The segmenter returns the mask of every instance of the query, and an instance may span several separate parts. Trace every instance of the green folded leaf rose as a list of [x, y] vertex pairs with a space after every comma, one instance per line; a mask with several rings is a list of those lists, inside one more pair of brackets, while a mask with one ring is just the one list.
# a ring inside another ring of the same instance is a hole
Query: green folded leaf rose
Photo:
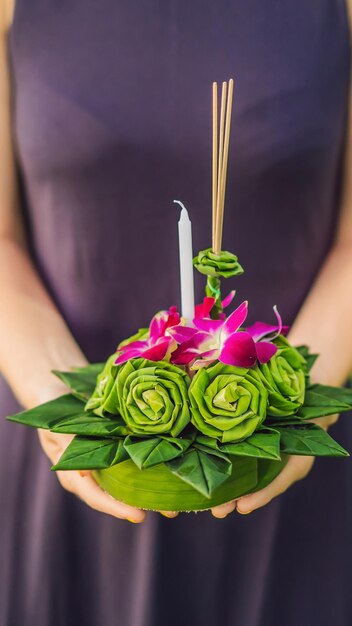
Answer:
[[101, 415], [108, 413], [121, 416], [130, 434], [146, 435], [170, 434], [176, 438], [190, 421], [190, 411], [188, 395], [188, 388], [190, 380], [186, 372], [182, 369], [165, 361], [152, 362], [141, 358], [132, 359], [119, 366], [114, 365], [115, 354], [111, 356], [98, 380], [97, 387], [86, 407]]
[[260, 425], [264, 421], [266, 414], [268, 394], [260, 376], [254, 370], [225, 365], [219, 362], [209, 367], [200, 369], [194, 377], [189, 389], [192, 416], [191, 420], [198, 430], [205, 435], [218, 439], [223, 443], [238, 441], [248, 438]]
[[117, 392], [119, 403], [118, 407], [122, 417], [132, 433], [144, 435], [149, 434], [154, 435], [164, 433], [176, 437], [180, 434], [190, 421], [190, 411], [188, 395], [189, 377], [184, 370], [165, 361], [154, 362], [139, 358], [126, 362], [119, 370], [116, 378]]
[[307, 366], [304, 358], [296, 348], [292, 347], [286, 339], [281, 335], [275, 340], [275, 344], [279, 347], [277, 353], [272, 357], [268, 363], [259, 365], [258, 370], [262, 381], [268, 391], [268, 416], [277, 417], [289, 416], [294, 414], [301, 406], [304, 402]]
[[193, 265], [200, 273], [207, 276], [206, 295], [215, 299], [214, 305], [210, 315], [214, 319], [218, 319], [223, 310], [223, 306], [221, 296], [221, 292], [220, 277], [228, 278], [237, 275], [243, 274], [244, 271], [238, 260], [237, 256], [227, 251], [221, 251], [218, 255], [213, 252], [212, 248], [207, 249], [199, 252], [197, 256], [193, 259]]
[[227, 251], [221, 251], [218, 256], [212, 251], [212, 247], [199, 252], [197, 256], [193, 259], [193, 263], [196, 269], [201, 273], [208, 276], [217, 277], [224, 277], [226, 278], [237, 275], [242, 274], [244, 270], [238, 261], [238, 257], [235, 255]]

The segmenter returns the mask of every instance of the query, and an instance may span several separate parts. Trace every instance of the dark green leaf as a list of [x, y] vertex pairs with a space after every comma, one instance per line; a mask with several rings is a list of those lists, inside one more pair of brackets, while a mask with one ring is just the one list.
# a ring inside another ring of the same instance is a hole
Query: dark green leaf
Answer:
[[171, 461], [166, 464], [170, 471], [179, 477], [180, 479], [189, 484], [207, 498], [210, 498], [215, 489], [228, 479], [232, 471], [232, 465], [230, 460], [219, 457], [209, 453], [205, 453], [199, 450], [192, 449], [183, 455]]
[[95, 388], [97, 376], [102, 370], [104, 366], [104, 363], [95, 363], [83, 368], [77, 368], [71, 372], [65, 372], [54, 370], [51, 372], [54, 374], [64, 382], [71, 390], [74, 395], [85, 402], [89, 399]]
[[352, 408], [351, 394], [351, 390], [341, 388], [331, 387], [320, 385], [312, 385], [306, 390], [304, 402], [297, 413], [298, 416], [307, 419], [326, 416], [346, 411]]
[[222, 453], [239, 456], [248, 456], [258, 458], [263, 458], [280, 460], [280, 434], [273, 429], [267, 428], [256, 432], [244, 441], [225, 444], [220, 444], [214, 439], [204, 436], [198, 436], [196, 442], [210, 448], [215, 448]]
[[216, 446], [218, 447], [207, 446], [202, 444], [203, 443], [195, 442], [193, 447], [207, 454], [211, 454], [223, 459], [228, 462], [228, 456], [225, 452], [220, 449], [221, 445]]
[[347, 387], [340, 387], [330, 386], [318, 384], [314, 384], [309, 387], [308, 391], [316, 393], [335, 400], [339, 403], [349, 405], [349, 408], [352, 409], [352, 389]]
[[308, 423], [303, 426], [292, 428], [278, 428], [281, 435], [281, 441], [280, 443], [281, 451], [287, 454], [315, 456], [349, 456], [349, 453], [336, 442], [326, 431], [315, 424]]
[[264, 426], [268, 425], [266, 426], [272, 429], [276, 429], [278, 425], [284, 427], [289, 426], [304, 425], [307, 421], [303, 418], [299, 417], [295, 415], [285, 417], [273, 417], [271, 416], [265, 420]]
[[50, 429], [64, 419], [77, 417], [82, 415], [84, 412], [84, 407], [83, 403], [71, 394], [66, 394], [58, 398], [40, 405], [32, 409], [15, 414], [7, 417], [8, 420], [20, 423], [37, 428]]
[[128, 432], [126, 425], [122, 419], [117, 417], [113, 419], [108, 417], [101, 417], [91, 412], [84, 411], [79, 415], [62, 419], [50, 429], [52, 432], [83, 435], [88, 436], [106, 437], [126, 435]]
[[56, 465], [51, 468], [55, 470], [98, 469], [107, 468], [128, 459], [127, 453], [123, 446], [123, 439], [94, 438], [90, 437], [76, 436], [68, 446]]
[[141, 438], [133, 436], [128, 436], [124, 442], [124, 446], [131, 458], [140, 470], [142, 469], [156, 465], [160, 463], [164, 463], [181, 455], [188, 449], [192, 442], [190, 439], [182, 438], [155, 437], [149, 438]]

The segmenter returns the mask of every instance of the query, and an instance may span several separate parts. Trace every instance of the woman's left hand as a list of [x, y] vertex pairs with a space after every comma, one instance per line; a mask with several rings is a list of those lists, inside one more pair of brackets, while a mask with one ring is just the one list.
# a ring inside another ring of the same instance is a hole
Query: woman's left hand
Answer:
[[[238, 513], [247, 514], [266, 505], [274, 498], [283, 493], [292, 485], [296, 482], [306, 477], [313, 465], [315, 458], [310, 456], [294, 456], [292, 455], [283, 469], [277, 477], [268, 485], [259, 491], [240, 498], [236, 501], [230, 502], [212, 509], [212, 514], [218, 518], [224, 518], [236, 509]], [[336, 415], [311, 421], [325, 429], [337, 421], [338, 416]]]
[[269, 485], [257, 492], [240, 498], [236, 501], [230, 502], [221, 506], [216, 507], [212, 509], [212, 513], [215, 517], [220, 518], [226, 517], [230, 513], [236, 509], [238, 513], [245, 514], [249, 513], [267, 504], [275, 497], [283, 493], [293, 484], [297, 481], [305, 478], [311, 469], [314, 462], [314, 457], [306, 456], [290, 456], [286, 465], [280, 473]]

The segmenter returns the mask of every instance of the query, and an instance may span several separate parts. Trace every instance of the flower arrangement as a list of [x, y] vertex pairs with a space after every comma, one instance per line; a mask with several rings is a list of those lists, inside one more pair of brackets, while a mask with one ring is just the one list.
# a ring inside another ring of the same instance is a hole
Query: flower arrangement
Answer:
[[[54, 372], [70, 387], [71, 393], [27, 411], [11, 416], [10, 420], [59, 433], [72, 433], [75, 437], [53, 469], [93, 469], [99, 483], [114, 496], [136, 506], [173, 510], [204, 509], [261, 487], [272, 479], [282, 468], [288, 454], [323, 456], [344, 456], [348, 454], [325, 430], [309, 420], [352, 409], [352, 391], [311, 383], [309, 372], [316, 358], [305, 346], [294, 348], [285, 336], [288, 329], [283, 326], [278, 310], [274, 307], [276, 322], [272, 325], [261, 322], [245, 327], [249, 303], [243, 302], [227, 317], [223, 311], [233, 303], [234, 291], [223, 300], [219, 297], [207, 296], [195, 309], [195, 317], [190, 322], [182, 318], [174, 306], [155, 315], [148, 326], [121, 343], [104, 364], [95, 364], [69, 372]], [[243, 273], [235, 256], [227, 252], [212, 257], [210, 265], [200, 263], [209, 253], [205, 250], [194, 259], [194, 265], [212, 280], [228, 265], [227, 275]]]
[[[121, 343], [107, 361], [66, 372], [53, 372], [69, 387], [69, 393], [35, 408], [7, 417], [13, 421], [59, 433], [73, 434], [74, 438], [52, 470], [92, 470], [98, 483], [115, 498], [131, 505], [147, 509], [185, 511], [207, 509], [264, 487], [282, 470], [288, 455], [345, 456], [349, 454], [325, 430], [311, 420], [352, 409], [352, 390], [311, 383], [310, 371], [318, 355], [311, 354], [307, 346], [293, 347], [287, 338], [288, 327], [283, 325], [278, 309], [273, 307], [275, 323], [258, 322], [247, 326], [248, 301], [241, 302], [229, 315], [224, 312], [233, 305], [235, 292], [231, 291], [223, 300], [220, 280], [243, 274], [237, 255], [221, 250], [221, 240], [229, 131], [229, 101], [226, 127], [220, 139], [219, 158], [213, 158], [213, 247], [200, 252], [193, 260], [194, 267], [207, 278], [204, 301], [195, 307], [187, 306], [193, 315], [189, 317], [180, 314], [175, 306], [154, 316], [149, 325]], [[232, 103], [232, 88], [230, 80], [229, 96]], [[217, 146], [216, 132], [212, 142]], [[225, 107], [223, 93], [221, 111]]]

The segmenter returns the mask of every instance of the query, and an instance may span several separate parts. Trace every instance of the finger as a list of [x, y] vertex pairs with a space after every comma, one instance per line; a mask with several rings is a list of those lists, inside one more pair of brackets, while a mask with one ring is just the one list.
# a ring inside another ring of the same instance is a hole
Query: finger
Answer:
[[[75, 494], [88, 505], [95, 510], [108, 514], [120, 519], [126, 519], [131, 522], [138, 523], [143, 522], [147, 514], [143, 511], [118, 501], [102, 490], [91, 475], [85, 476], [83, 480], [77, 472], [58, 472], [59, 478], [62, 485], [68, 490]], [[62, 476], [62, 474], [67, 474], [67, 476]]]
[[211, 510], [213, 516], [219, 519], [222, 519], [226, 517], [236, 509], [236, 502], [235, 500], [216, 507], [213, 507]]
[[168, 518], [174, 518], [178, 516], [179, 514], [179, 512], [173, 511], [159, 511], [161, 515], [162, 515]]
[[297, 456], [291, 456], [283, 469], [280, 473], [271, 483], [261, 490], [257, 492], [241, 498], [237, 499], [237, 511], [242, 514], [247, 514], [269, 503], [275, 497], [286, 491], [288, 487], [298, 480], [304, 478], [311, 468], [314, 461], [313, 457]]

